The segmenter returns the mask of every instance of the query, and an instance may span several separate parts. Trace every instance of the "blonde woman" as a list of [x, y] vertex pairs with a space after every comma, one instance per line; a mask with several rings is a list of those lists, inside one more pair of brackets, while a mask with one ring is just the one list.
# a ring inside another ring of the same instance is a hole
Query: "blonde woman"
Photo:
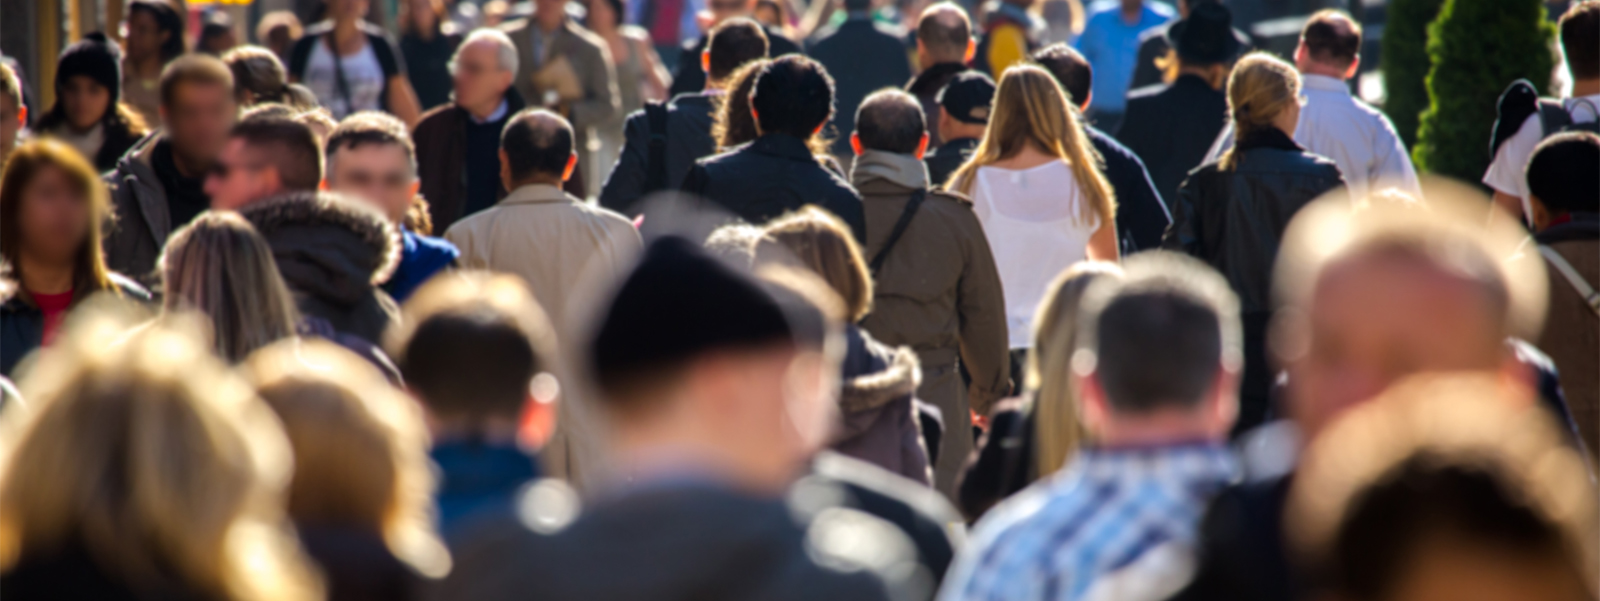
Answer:
[[424, 577], [439, 577], [449, 570], [449, 558], [432, 522], [431, 495], [434, 484], [426, 453], [428, 440], [420, 408], [359, 357], [329, 342], [288, 340], [266, 348], [249, 358], [243, 368], [256, 390], [282, 421], [297, 463], [288, 493], [288, 511], [308, 552], [324, 569], [331, 599], [414, 599]]
[[1235, 432], [1259, 425], [1264, 418], [1271, 378], [1263, 342], [1271, 308], [1271, 275], [1280, 240], [1290, 220], [1303, 207], [1328, 192], [1342, 192], [1345, 184], [1334, 162], [1306, 151], [1293, 140], [1301, 108], [1299, 75], [1294, 66], [1267, 53], [1253, 53], [1238, 61], [1227, 84], [1229, 114], [1238, 142], [1217, 161], [1200, 167], [1180, 186], [1172, 224], [1163, 241], [1164, 247], [1185, 252], [1208, 263], [1226, 277], [1240, 299], [1244, 332], [1246, 366], [1241, 386], [1240, 413]]
[[8, 407], [4, 472], [0, 477], [0, 588], [8, 599], [188, 599], [212, 601], [307, 601], [324, 598], [312, 569], [288, 533], [280, 499], [292, 465], [288, 445], [270, 410], [201, 343], [198, 336], [162, 323], [124, 334], [118, 326], [99, 319], [76, 326], [22, 383], [31, 412]]
[[971, 159], [954, 172], [946, 188], [969, 196], [990, 243], [1004, 294], [1014, 374], [1020, 376], [1021, 357], [1029, 346], [1035, 312], [1055, 275], [1081, 260], [1118, 261], [1119, 253], [1115, 224], [1116, 204], [1112, 188], [1102, 174], [1102, 160], [1085, 136], [1078, 112], [1070, 108], [1065, 94], [1048, 71], [1032, 65], [1008, 68], [998, 83], [988, 128]]
[[1028, 356], [1024, 381], [1026, 394], [1000, 402], [989, 418], [989, 429], [979, 443], [978, 458], [965, 471], [960, 492], [960, 507], [969, 520], [975, 520], [995, 504], [1041, 478], [1054, 473], [1068, 462], [1082, 442], [1075, 381], [1069, 365], [1076, 345], [1077, 312], [1084, 291], [1102, 278], [1122, 278], [1122, 271], [1116, 264], [1103, 262], [1081, 262], [1058, 275], [1040, 305], [1035, 324], [1033, 353]]
[[205, 212], [171, 237], [166, 246], [161, 266], [165, 288], [164, 307], [167, 312], [196, 311], [209, 319], [213, 348], [220, 358], [232, 363], [240, 362], [257, 349], [295, 335], [301, 318], [290, 293], [279, 272], [268, 245], [248, 222], [234, 212]]

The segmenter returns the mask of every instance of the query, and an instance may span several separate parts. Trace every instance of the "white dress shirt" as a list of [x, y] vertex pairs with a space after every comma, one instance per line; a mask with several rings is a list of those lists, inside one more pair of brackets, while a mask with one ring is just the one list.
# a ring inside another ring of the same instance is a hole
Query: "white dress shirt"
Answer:
[[[1361, 198], [1371, 191], [1394, 187], [1420, 198], [1420, 188], [1414, 167], [1390, 120], [1381, 112], [1351, 95], [1344, 81], [1329, 76], [1302, 74], [1302, 95], [1305, 101], [1294, 138], [1303, 148], [1336, 162], [1353, 198]], [[1233, 145], [1233, 130], [1230, 124], [1219, 136], [1205, 159], [1207, 163], [1215, 161]]]

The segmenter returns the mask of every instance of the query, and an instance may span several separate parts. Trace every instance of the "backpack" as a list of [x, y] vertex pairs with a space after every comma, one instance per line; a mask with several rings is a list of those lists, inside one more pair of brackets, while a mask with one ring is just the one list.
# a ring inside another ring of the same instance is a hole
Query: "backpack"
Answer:
[[1517, 132], [1530, 116], [1537, 115], [1540, 120], [1542, 131], [1541, 139], [1570, 131], [1584, 131], [1600, 134], [1600, 108], [1587, 100], [1579, 100], [1596, 117], [1595, 121], [1578, 123], [1560, 100], [1539, 97], [1533, 84], [1525, 79], [1519, 79], [1511, 84], [1501, 96], [1497, 104], [1497, 116], [1490, 149], [1490, 157], [1495, 156], [1500, 146]]

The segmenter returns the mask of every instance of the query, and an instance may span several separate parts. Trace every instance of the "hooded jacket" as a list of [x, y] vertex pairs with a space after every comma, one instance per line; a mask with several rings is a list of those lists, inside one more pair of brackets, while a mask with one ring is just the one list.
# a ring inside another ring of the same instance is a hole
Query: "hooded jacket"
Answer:
[[840, 399], [840, 425], [830, 446], [841, 453], [881, 467], [888, 471], [926, 485], [932, 485], [928, 457], [915, 413], [913, 396], [921, 379], [917, 356], [908, 347], [891, 348], [876, 341], [858, 327], [851, 326], [846, 329], [846, 354], [842, 365], [843, 387]]
[[398, 305], [377, 286], [388, 279], [398, 262], [400, 250], [399, 230], [374, 209], [330, 193], [294, 192], [255, 203], [240, 212], [268, 242], [279, 268], [302, 313], [325, 320], [336, 330], [378, 344], [385, 329], [399, 317]]
[[171, 214], [165, 189], [153, 166], [154, 153], [164, 134], [149, 135], [133, 147], [117, 161], [115, 169], [104, 175], [114, 216], [114, 222], [107, 230], [102, 244], [108, 268], [127, 275], [146, 287], [152, 287], [157, 278], [155, 270], [165, 242], [172, 232]]

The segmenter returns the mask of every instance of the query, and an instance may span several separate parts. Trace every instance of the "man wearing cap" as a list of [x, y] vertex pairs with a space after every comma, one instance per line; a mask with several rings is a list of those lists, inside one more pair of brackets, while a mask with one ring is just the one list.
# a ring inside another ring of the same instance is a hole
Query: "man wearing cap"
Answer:
[[[909, 346], [918, 353], [923, 377], [916, 396], [940, 408], [949, 436], [942, 436], [935, 466], [935, 486], [953, 500], [958, 476], [974, 444], [969, 435], [971, 410], [987, 415], [991, 405], [1009, 391], [1008, 337], [1000, 281], [986, 237], [968, 199], [954, 192], [930, 190], [921, 157], [928, 141], [920, 104], [906, 92], [887, 90], [870, 95], [860, 106], [850, 143], [858, 155], [852, 170], [852, 184], [862, 195], [868, 237], [863, 248], [874, 275], [873, 310], [860, 325], [885, 344]], [[963, 386], [957, 368], [958, 357], [971, 375], [971, 386]]]
[[683, 599], [886, 600], [886, 581], [874, 575], [880, 555], [904, 562], [910, 543], [891, 525], [819, 495], [795, 495], [793, 503], [784, 503], [785, 492], [827, 436], [839, 359], [838, 323], [824, 306], [838, 304], [813, 277], [803, 290], [756, 280], [683, 239], [669, 236], [652, 243], [603, 309], [597, 331], [582, 353], [598, 393], [596, 405], [610, 428], [606, 443], [618, 469], [614, 478], [597, 484], [593, 502], [576, 520], [570, 497], [533, 488], [519, 502], [519, 518], [488, 523], [469, 535], [456, 568], [442, 584], [439, 598], [497, 600]]
[[[1150, 86], [1129, 92], [1126, 117], [1120, 130], [1115, 134], [1119, 141], [1142, 158], [1159, 192], [1170, 209], [1175, 201], [1178, 188], [1190, 170], [1202, 164], [1208, 150], [1227, 122], [1227, 100], [1223, 91], [1228, 73], [1228, 66], [1236, 57], [1241, 44], [1232, 34], [1231, 14], [1227, 8], [1214, 1], [1195, 3], [1186, 19], [1174, 23], [1168, 30], [1170, 41], [1176, 50], [1178, 76], [1171, 84]], [[1101, 77], [1097, 67], [1096, 81]]]
[[924, 161], [927, 167], [930, 184], [935, 187], [943, 187], [953, 172], [968, 160], [984, 136], [996, 85], [988, 76], [977, 72], [967, 72], [956, 75], [939, 93], [937, 101], [940, 108], [937, 129], [944, 143], [924, 156]]

